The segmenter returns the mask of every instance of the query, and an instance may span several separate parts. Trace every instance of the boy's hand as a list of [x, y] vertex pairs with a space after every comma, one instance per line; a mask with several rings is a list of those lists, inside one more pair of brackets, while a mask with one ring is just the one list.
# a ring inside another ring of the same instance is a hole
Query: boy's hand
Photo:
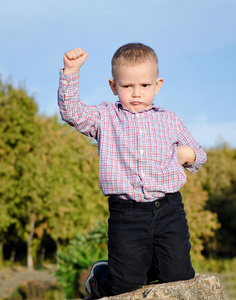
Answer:
[[80, 68], [84, 63], [86, 60], [88, 56], [88, 52], [87, 54], [83, 49], [79, 48], [76, 48], [72, 50], [65, 53], [63, 58], [64, 60], [64, 66], [65, 66], [64, 70], [64, 74], [70, 74], [74, 73], [79, 72]]
[[182, 165], [186, 164], [190, 165], [193, 164], [196, 158], [196, 154], [193, 148], [186, 146], [178, 146], [177, 149], [177, 155], [178, 163]]

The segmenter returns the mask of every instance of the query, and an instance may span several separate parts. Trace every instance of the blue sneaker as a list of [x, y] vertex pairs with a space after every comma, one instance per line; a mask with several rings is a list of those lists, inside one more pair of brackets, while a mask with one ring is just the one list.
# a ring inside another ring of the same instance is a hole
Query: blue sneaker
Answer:
[[101, 267], [108, 266], [108, 261], [102, 260], [102, 261], [95, 262], [91, 268], [89, 275], [85, 281], [83, 287], [85, 293], [85, 297], [84, 300], [88, 300], [92, 299], [91, 286], [90, 281], [99, 270]]

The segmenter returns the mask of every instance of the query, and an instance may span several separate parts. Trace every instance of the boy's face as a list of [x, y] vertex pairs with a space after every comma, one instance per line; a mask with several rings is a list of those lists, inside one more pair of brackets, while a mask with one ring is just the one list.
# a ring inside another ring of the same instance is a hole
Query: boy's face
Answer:
[[152, 105], [155, 95], [157, 95], [161, 87], [163, 82], [163, 78], [158, 78], [157, 70], [158, 70], [156, 62], [149, 60], [137, 65], [119, 65], [115, 66], [114, 71], [114, 79], [110, 79], [109, 83], [114, 95], [118, 95], [120, 102], [128, 109], [133, 112], [138, 112], [144, 110], [148, 108]]

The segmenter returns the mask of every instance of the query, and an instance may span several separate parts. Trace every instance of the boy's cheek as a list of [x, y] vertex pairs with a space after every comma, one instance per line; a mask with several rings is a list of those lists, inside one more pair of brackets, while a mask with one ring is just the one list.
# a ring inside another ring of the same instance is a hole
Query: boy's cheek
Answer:
[[118, 97], [121, 103], [125, 102], [123, 103], [125, 103], [127, 98], [128, 98], [127, 92], [126, 94], [123, 90], [122, 92], [118, 92]]

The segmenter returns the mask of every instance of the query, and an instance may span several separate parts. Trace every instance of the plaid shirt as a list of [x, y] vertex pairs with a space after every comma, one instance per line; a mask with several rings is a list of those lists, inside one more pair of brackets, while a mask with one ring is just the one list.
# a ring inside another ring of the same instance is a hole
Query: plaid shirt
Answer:
[[81, 102], [79, 96], [79, 74], [65, 75], [61, 70], [60, 77], [60, 83], [58, 93], [58, 100], [61, 118], [86, 136], [95, 138], [98, 144], [99, 160], [99, 180], [102, 191], [105, 196], [112, 195], [116, 195], [124, 199], [132, 199], [139, 202], [146, 201], [152, 201], [163, 196], [167, 193], [177, 192], [186, 182], [186, 176], [182, 166], [177, 162], [177, 146], [183, 145], [192, 147], [196, 153], [196, 159], [194, 164], [183, 166], [194, 175], [206, 161], [206, 154], [201, 147], [193, 138], [180, 118], [174, 113], [153, 105], [149, 109], [136, 113], [132, 112], [127, 109], [118, 101], [114, 104], [105, 102], [99, 105], [86, 105]]

